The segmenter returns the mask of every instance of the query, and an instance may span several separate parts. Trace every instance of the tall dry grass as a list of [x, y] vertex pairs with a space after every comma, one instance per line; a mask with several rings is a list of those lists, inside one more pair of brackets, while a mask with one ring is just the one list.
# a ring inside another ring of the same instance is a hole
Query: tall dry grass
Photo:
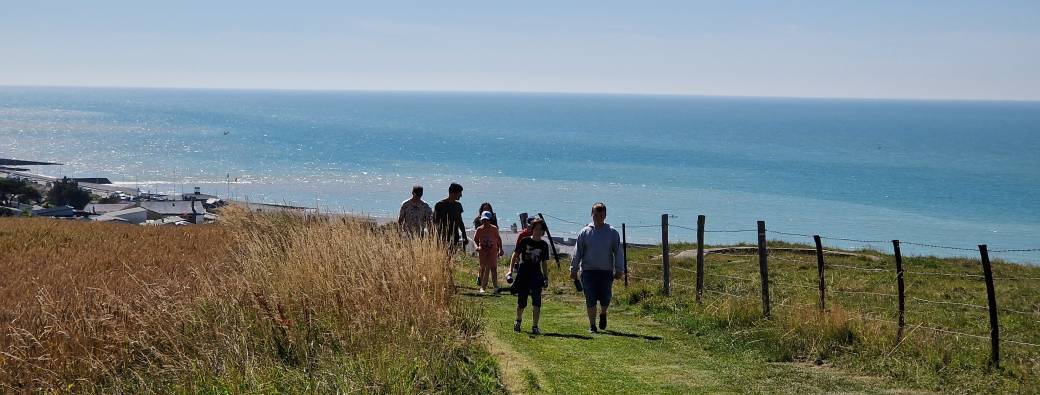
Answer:
[[228, 232], [218, 227], [196, 227], [191, 229], [125, 226], [106, 224], [34, 219], [0, 219], [0, 388], [7, 390], [68, 390], [93, 385], [129, 369], [144, 374], [164, 369], [192, 347], [177, 330], [179, 325], [197, 318], [194, 309], [195, 301], [210, 296], [214, 279], [227, 275], [230, 258], [224, 242]]
[[229, 207], [219, 225], [176, 228], [155, 228], [40, 220], [14, 219], [0, 221], [0, 331], [0, 387], [5, 391], [218, 392], [363, 392], [367, 393], [492, 392], [497, 389], [494, 364], [476, 348], [474, 339], [479, 324], [474, 314], [458, 306], [451, 280], [451, 263], [447, 254], [430, 241], [401, 239], [394, 231], [375, 229], [362, 222], [286, 213], [262, 214]]

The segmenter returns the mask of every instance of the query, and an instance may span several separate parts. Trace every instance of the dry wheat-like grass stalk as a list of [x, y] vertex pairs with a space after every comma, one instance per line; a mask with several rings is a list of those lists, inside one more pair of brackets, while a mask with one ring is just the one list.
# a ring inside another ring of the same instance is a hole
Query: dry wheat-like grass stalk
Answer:
[[[2, 219], [0, 227], [0, 391], [104, 390], [161, 389], [164, 382], [191, 389], [213, 377], [235, 377], [244, 382], [262, 382], [270, 367], [302, 370], [318, 381], [338, 382], [346, 391], [399, 386], [437, 388], [436, 366], [467, 341], [467, 319], [455, 302], [449, 256], [430, 239], [403, 239], [396, 231], [378, 229], [362, 221], [288, 213], [257, 213], [231, 206], [222, 212], [224, 220], [218, 225], [186, 227], [145, 227], [32, 219]], [[342, 359], [353, 354], [355, 362], [335, 369], [358, 372], [356, 376], [328, 378], [315, 373], [322, 364]], [[427, 375], [411, 373], [409, 383], [394, 382], [395, 363], [403, 362], [429, 368]]]
[[145, 361], [144, 366], [160, 366], [180, 351], [176, 323], [192, 317], [191, 310], [195, 300], [206, 295], [206, 285], [227, 270], [226, 260], [225, 229], [216, 227], [181, 229], [34, 219], [5, 219], [0, 222], [0, 351], [0, 384], [3, 388], [27, 390], [65, 388], [79, 380], [93, 381], [124, 369], [128, 363]]

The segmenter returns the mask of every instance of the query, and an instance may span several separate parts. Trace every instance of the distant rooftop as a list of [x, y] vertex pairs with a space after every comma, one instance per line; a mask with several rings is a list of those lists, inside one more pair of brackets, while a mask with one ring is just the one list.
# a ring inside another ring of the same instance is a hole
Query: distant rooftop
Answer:
[[88, 204], [84, 207], [83, 211], [96, 214], [104, 214], [115, 211], [123, 210], [135, 205], [133, 204], [135, 203], [125, 202], [124, 203], [106, 204], [94, 203]]
[[[196, 203], [189, 201], [143, 201], [136, 204], [140, 207], [158, 214], [166, 216], [173, 216], [192, 213], [192, 206]], [[200, 200], [195, 207], [196, 212], [201, 214], [206, 212], [202, 202]]]

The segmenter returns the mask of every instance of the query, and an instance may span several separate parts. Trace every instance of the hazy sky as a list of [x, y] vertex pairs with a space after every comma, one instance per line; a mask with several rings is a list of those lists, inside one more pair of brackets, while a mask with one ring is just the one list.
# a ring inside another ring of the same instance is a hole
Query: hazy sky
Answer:
[[1010, 99], [1040, 100], [1040, 1], [773, 1], [751, 2], [640, 1], [468, 2], [430, 1], [415, 2], [369, 1], [363, 3], [286, 1], [275, 4], [252, 1], [34, 1], [0, 0], [0, 85], [168, 86], [172, 87], [520, 91], [658, 93], [717, 95]]

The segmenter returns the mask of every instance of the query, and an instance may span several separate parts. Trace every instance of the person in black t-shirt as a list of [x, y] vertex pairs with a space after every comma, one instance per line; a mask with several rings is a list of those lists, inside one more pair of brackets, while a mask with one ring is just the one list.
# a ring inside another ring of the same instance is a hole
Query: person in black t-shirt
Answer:
[[433, 221], [437, 227], [442, 243], [448, 246], [450, 251], [454, 252], [460, 248], [465, 252], [465, 245], [468, 244], [464, 222], [462, 218], [463, 208], [459, 200], [462, 197], [463, 187], [456, 183], [452, 183], [449, 187], [449, 195], [434, 205]]
[[529, 295], [533, 306], [533, 319], [532, 334], [541, 334], [538, 324], [540, 313], [542, 289], [548, 287], [547, 272], [547, 264], [550, 246], [543, 238], [545, 231], [545, 223], [540, 219], [533, 219], [530, 225], [532, 232], [531, 236], [522, 239], [515, 248], [521, 259], [515, 267], [511, 264], [508, 276], [515, 278], [512, 286], [518, 298], [514, 331], [520, 332], [523, 312], [527, 305]]

